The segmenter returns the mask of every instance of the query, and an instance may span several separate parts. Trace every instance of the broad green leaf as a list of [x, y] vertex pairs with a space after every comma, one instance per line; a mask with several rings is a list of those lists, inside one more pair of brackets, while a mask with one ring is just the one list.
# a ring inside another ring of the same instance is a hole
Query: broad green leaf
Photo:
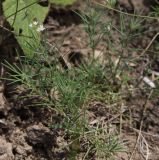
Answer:
[[[40, 32], [37, 31], [37, 27], [38, 28], [40, 24], [42, 24], [48, 12], [48, 7], [44, 7], [37, 4], [37, 0], [5, 0], [5, 3], [4, 1], [3, 6], [4, 14], [11, 26], [14, 28], [15, 36], [17, 38], [18, 42], [26, 55], [31, 55], [36, 51], [38, 50], [40, 43]], [[33, 22], [36, 21], [38, 22], [38, 25], [34, 25]], [[16, 15], [16, 10], [18, 11]], [[18, 6], [17, 8], [17, 4], [18, 2]], [[32, 27], [28, 27], [31, 26], [32, 24]]]
[[52, 3], [63, 5], [70, 5], [74, 3], [74, 2], [78, 0], [49, 0], [51, 4]]

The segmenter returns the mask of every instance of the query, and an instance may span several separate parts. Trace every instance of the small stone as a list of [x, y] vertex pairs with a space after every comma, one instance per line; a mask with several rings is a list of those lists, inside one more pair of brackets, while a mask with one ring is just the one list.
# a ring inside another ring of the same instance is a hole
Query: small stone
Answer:
[[3, 93], [1, 91], [0, 93], [0, 114], [4, 116], [6, 116], [8, 111], [8, 104], [6, 98], [5, 98]]
[[20, 155], [27, 156], [27, 153], [30, 153], [32, 151], [32, 147], [30, 146], [25, 146], [23, 147], [19, 145], [15, 148], [15, 151]]
[[6, 143], [6, 139], [5, 141], [3, 137], [0, 137], [0, 160], [13, 160], [14, 158], [14, 156], [12, 152], [12, 144], [7, 142]]
[[28, 145], [25, 138], [26, 137], [26, 133], [22, 130], [18, 128], [14, 128], [14, 129], [10, 137], [9, 136], [9, 140], [12, 142], [14, 150], [14, 151], [18, 157], [20, 156], [24, 157], [22, 156], [28, 156], [32, 151], [32, 146]]
[[27, 139], [29, 143], [30, 144], [34, 146], [41, 145], [41, 146], [51, 148], [53, 146], [54, 142], [54, 137], [48, 128], [42, 125], [34, 125], [27, 128]]

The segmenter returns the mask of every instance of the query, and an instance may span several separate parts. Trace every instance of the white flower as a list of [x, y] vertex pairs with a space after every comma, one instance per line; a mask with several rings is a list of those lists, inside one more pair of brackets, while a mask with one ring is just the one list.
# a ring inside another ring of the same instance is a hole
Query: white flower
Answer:
[[149, 77], [145, 77], [144, 76], [143, 81], [147, 84], [152, 88], [156, 88], [156, 87], [153, 81], [148, 78]]
[[108, 32], [109, 31], [111, 30], [111, 26], [109, 24], [107, 27]]
[[39, 27], [37, 29], [38, 32], [41, 32], [46, 29], [45, 28], [43, 25], [39, 25]]
[[30, 23], [29, 26], [31, 28], [34, 26], [32, 25], [34, 24]]
[[38, 25], [38, 21], [33, 21], [33, 23], [36, 27]]

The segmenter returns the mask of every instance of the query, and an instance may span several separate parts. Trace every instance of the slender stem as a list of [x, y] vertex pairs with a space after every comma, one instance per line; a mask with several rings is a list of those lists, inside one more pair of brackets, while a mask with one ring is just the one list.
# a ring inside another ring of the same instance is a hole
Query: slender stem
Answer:
[[132, 160], [133, 156], [134, 155], [136, 151], [137, 145], [141, 137], [143, 125], [144, 121], [145, 115], [147, 108], [148, 101], [149, 101], [153, 93], [153, 91], [152, 89], [146, 99], [145, 104], [144, 102], [143, 108], [142, 117], [141, 118], [139, 131], [137, 139], [135, 145], [131, 154], [129, 158], [129, 160]]
[[33, 5], [37, 3], [37, 2], [38, 1], [34, 2], [18, 10], [10, 15], [6, 17], [6, 20], [18, 13], [22, 11], [27, 8], [28, 8]]
[[112, 10], [119, 13], [129, 16], [137, 17], [141, 18], [145, 18], [149, 19], [158, 20], [159, 18], [157, 17], [148, 16], [140, 15], [133, 14], [125, 12], [119, 10], [105, 5], [97, 2], [92, 2], [95, 4], [101, 6], [110, 10]]
[[152, 39], [145, 49], [143, 51], [140, 56], [140, 57], [144, 55], [150, 47], [156, 38], [158, 37], [159, 33], [159, 32], [157, 32]]
[[16, 19], [18, 10], [19, 0], [17, 0], [16, 3], [16, 9], [13, 21], [12, 26], [12, 28], [14, 24]]

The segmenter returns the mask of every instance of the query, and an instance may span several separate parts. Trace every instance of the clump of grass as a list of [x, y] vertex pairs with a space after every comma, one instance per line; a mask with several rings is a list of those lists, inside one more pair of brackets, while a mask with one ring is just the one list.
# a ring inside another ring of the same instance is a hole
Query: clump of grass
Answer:
[[[41, 102], [35, 102], [35, 104], [29, 104], [34, 105], [51, 108], [56, 111], [56, 113], [62, 116], [63, 118], [60, 123], [60, 128], [65, 130], [66, 134], [70, 137], [70, 146], [74, 151], [77, 154], [80, 147], [84, 141], [88, 143], [88, 145], [85, 149], [85, 157], [89, 156], [90, 154], [94, 154], [98, 157], [111, 157], [115, 153], [122, 150], [120, 142], [115, 138], [116, 134], [113, 135], [105, 133], [105, 128], [99, 124], [99, 126], [95, 127], [89, 125], [90, 122], [88, 116], [88, 104], [92, 101], [104, 101], [110, 105], [110, 103], [115, 103], [119, 100], [119, 96], [114, 94], [109, 85], [109, 81], [107, 79], [107, 72], [103, 70], [102, 66], [96, 63], [92, 63], [88, 65], [81, 66], [78, 68], [73, 68], [67, 71], [63, 70], [62, 71], [54, 66], [46, 66], [36, 59], [39, 55], [37, 54], [33, 59], [29, 59], [25, 57], [21, 62], [22, 66], [12, 65], [6, 62], [5, 66], [9, 69], [12, 73], [8, 79], [12, 81], [12, 83], [17, 83], [24, 84], [27, 88], [31, 90], [31, 95], [35, 95], [41, 97]], [[57, 128], [58, 124], [53, 124], [50, 126]], [[111, 107], [115, 113], [116, 108]], [[69, 156], [73, 156], [71, 151]], [[113, 95], [115, 97], [110, 97]]]

